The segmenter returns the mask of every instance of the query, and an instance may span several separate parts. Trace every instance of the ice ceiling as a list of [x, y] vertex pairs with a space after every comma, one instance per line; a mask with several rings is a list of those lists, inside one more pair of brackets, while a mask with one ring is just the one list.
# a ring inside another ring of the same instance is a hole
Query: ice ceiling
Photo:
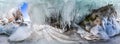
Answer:
[[[9, 0], [11, 1], [7, 0], [0, 0], [0, 14], [2, 15], [8, 13], [6, 12], [12, 8], [17, 7], [23, 2], [28, 2], [29, 4], [29, 9], [30, 7], [29, 11], [30, 10], [29, 12], [32, 17], [30, 18], [34, 19], [33, 22], [40, 24], [42, 24], [46, 22], [44, 20], [46, 19], [42, 16], [46, 16], [49, 17], [52, 12], [55, 12], [57, 15], [60, 11], [62, 15], [64, 21], [68, 23], [70, 25], [71, 24], [70, 21], [73, 20], [73, 16], [77, 17], [76, 18], [75, 22], [76, 21], [77, 23], [80, 19], [81, 21], [82, 16], [87, 15], [85, 14], [89, 14], [92, 9], [96, 9], [106, 5], [109, 4], [113, 4], [115, 7], [118, 13], [119, 13], [119, 9], [118, 9], [120, 5], [119, 0], [88, 0], [90, 1], [86, 0], [11, 0], [13, 1]], [[74, 15], [75, 14], [77, 15]], [[64, 16], [65, 15], [67, 16]]]

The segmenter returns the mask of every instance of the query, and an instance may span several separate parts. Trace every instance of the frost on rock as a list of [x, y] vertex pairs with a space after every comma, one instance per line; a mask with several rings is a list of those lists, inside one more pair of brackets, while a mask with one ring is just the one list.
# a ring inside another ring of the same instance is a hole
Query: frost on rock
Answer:
[[[81, 22], [79, 24], [85, 31], [92, 34], [89, 38], [93, 36], [95, 36], [99, 39], [108, 40], [109, 38], [114, 36], [120, 33], [119, 31], [120, 31], [119, 27], [118, 26], [120, 25], [119, 22], [118, 23], [116, 19], [118, 18], [116, 18], [117, 16], [116, 12], [113, 6], [112, 5], [108, 5], [106, 6], [105, 6], [93, 11], [91, 14], [91, 15], [88, 16]], [[116, 24], [117, 24], [117, 25], [116, 26]], [[94, 39], [93, 38], [93, 40], [94, 40]]]

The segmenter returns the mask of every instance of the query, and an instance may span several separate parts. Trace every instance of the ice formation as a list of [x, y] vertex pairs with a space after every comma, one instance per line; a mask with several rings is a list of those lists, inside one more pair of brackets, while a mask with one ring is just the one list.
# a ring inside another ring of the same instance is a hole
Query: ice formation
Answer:
[[[7, 16], [10, 14], [16, 13], [16, 10], [21, 10], [17, 13], [21, 12], [23, 16], [23, 19], [21, 19], [25, 21], [19, 21], [24, 23], [19, 23], [21, 24], [20, 26], [16, 25], [12, 25], [14, 22], [11, 24], [9, 24], [9, 22], [13, 21], [14, 20], [9, 20], [5, 18], [5, 19], [2, 17], [3, 18], [1, 22], [2, 24], [3, 25], [7, 23], [8, 23], [8, 24], [4, 26], [1, 26], [1, 28], [7, 27], [8, 25], [8, 28], [6, 28], [4, 29], [8, 31], [0, 30], [1, 31], [0, 33], [7, 33], [5, 34], [10, 35], [9, 40], [12, 41], [20, 41], [24, 40], [31, 39], [36, 41], [42, 39], [40, 38], [44, 38], [49, 41], [54, 40], [56, 40], [65, 43], [72, 44], [76, 43], [77, 44], [81, 43], [82, 39], [80, 38], [85, 38], [87, 40], [98, 40], [102, 39], [106, 40], [110, 39], [110, 37], [114, 36], [120, 33], [119, 26], [118, 28], [119, 22], [118, 23], [119, 19], [118, 20], [119, 14], [120, 16], [119, 11], [120, 7], [119, 0], [89, 0], [91, 1], [85, 0], [14, 0], [10, 1], [4, 0], [0, 0], [0, 16], [3, 16], [3, 14], [8, 17], [13, 17], [9, 19], [14, 19], [14, 17], [12, 16]], [[87, 20], [91, 19], [88, 17], [88, 19], [86, 17], [88, 16], [93, 17], [95, 17], [96, 18], [92, 18], [95, 19], [91, 21], [87, 21]], [[93, 22], [92, 26], [87, 22]], [[93, 14], [97, 14], [99, 16], [97, 17], [93, 16], [95, 15]], [[23, 24], [27, 24], [27, 26], [23, 26]], [[23, 4], [23, 6], [21, 6], [21, 3], [24, 3]], [[118, 17], [113, 17], [115, 16], [113, 14], [114, 14]], [[82, 22], [83, 22], [83, 24], [79, 24]], [[15, 6], [15, 9], [10, 9], [13, 8], [14, 8]], [[10, 10], [12, 10], [9, 12], [7, 11]], [[9, 13], [7, 14], [6, 14], [7, 12]], [[106, 15], [106, 17], [103, 16]], [[9, 25], [11, 25], [10, 28]], [[27, 2], [25, 3], [22, 2]], [[112, 15], [113, 15], [114, 16], [110, 16]], [[112, 4], [112, 8], [111, 6]], [[28, 6], [28, 8], [26, 7]], [[104, 8], [105, 6], [105, 10]], [[27, 4], [28, 2], [28, 5]], [[104, 12], [101, 12], [102, 11]], [[12, 29], [13, 28], [15, 29]]]

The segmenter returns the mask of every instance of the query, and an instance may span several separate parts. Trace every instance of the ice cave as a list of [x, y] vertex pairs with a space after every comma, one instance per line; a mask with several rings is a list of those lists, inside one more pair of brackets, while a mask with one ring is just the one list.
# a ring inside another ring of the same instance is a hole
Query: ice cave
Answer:
[[120, 44], [120, 17], [120, 0], [0, 0], [0, 44]]

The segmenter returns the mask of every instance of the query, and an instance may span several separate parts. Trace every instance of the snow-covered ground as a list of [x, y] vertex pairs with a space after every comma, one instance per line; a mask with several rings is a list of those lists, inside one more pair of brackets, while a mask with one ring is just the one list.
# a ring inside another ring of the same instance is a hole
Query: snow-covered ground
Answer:
[[[61, 43], [56, 41], [50, 42], [49, 42], [43, 39], [44, 40], [38, 41], [36, 43], [34, 42], [28, 41], [30, 40], [26, 41], [16, 42], [8, 42], [8, 37], [3, 35], [0, 35], [0, 44], [54, 44], [52, 43], [56, 44], [60, 44]], [[104, 42], [105, 41], [94, 42], [84, 43], [87, 44], [120, 44], [119, 40], [120, 42], [120, 36], [116, 36], [118, 37], [112, 38], [108, 41]], [[63, 44], [62, 42], [61, 44]]]

